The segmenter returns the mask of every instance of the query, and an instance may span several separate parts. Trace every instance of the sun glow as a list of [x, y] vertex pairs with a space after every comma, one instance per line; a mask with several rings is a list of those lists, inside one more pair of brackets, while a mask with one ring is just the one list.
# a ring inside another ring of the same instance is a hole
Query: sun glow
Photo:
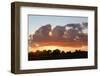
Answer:
[[52, 32], [50, 30], [49, 35], [50, 36], [52, 36]]
[[52, 50], [59, 49], [59, 50], [67, 52], [68, 51], [74, 52], [76, 50], [80, 50], [87, 51], [87, 46], [78, 47], [74, 48], [75, 47], [69, 47], [57, 46], [42, 46], [38, 47], [29, 47], [29, 52], [32, 52], [30, 51], [34, 52], [38, 50], [42, 51], [45, 50]]
[[61, 48], [57, 46], [43, 46], [45, 47], [40, 47], [41, 49], [50, 50], [54, 50], [59, 48], [60, 50]]

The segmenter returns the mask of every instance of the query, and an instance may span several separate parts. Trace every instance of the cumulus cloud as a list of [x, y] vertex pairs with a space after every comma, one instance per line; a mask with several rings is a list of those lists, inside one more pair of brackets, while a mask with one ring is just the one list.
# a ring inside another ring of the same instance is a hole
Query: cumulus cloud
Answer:
[[63, 39], [64, 32], [65, 30], [65, 26], [56, 26], [52, 31], [52, 40], [56, 40], [59, 41]]
[[63, 26], [57, 25], [55, 28], [51, 29], [52, 25], [50, 24], [49, 24], [42, 26], [37, 30], [35, 32], [33, 35], [29, 36], [30, 37], [29, 40], [29, 45], [32, 46], [36, 46], [36, 44], [39, 44], [39, 46], [52, 45], [65, 46], [72, 47], [76, 46], [74, 47], [78, 46], [76, 47], [80, 46], [84, 46], [87, 45], [87, 41], [88, 37], [87, 39], [88, 36], [87, 31], [85, 31], [85, 34], [83, 30], [87, 30], [87, 25], [89, 24], [85, 23], [80, 24], [78, 23], [70, 23], [72, 24], [68, 24]]
[[50, 36], [49, 37], [49, 33], [51, 30], [51, 25], [49, 24], [46, 25], [41, 27], [37, 30], [36, 31], [34, 35], [33, 33], [32, 40], [33, 44], [34, 42], [38, 42], [42, 40], [48, 40]]

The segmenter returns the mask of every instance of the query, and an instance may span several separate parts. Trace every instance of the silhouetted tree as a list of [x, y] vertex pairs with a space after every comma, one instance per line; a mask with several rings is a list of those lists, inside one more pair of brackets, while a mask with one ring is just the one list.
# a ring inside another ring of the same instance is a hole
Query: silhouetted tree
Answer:
[[52, 51], [50, 50], [49, 50], [47, 51], [49, 55]]
[[58, 49], [54, 50], [53, 51], [54, 56], [55, 55], [60, 54], [60, 50]]
[[40, 60], [53, 59], [70, 59], [74, 58], [72, 59], [79, 58], [87, 58], [88, 56], [88, 52], [86, 51], [79, 50], [75, 50], [75, 52], [67, 51], [69, 52], [62, 51], [58, 49], [54, 49], [56, 50], [36, 50], [36, 52], [29, 52], [28, 55], [28, 60]]
[[62, 50], [61, 55], [65, 55], [66, 53], [63, 51]]

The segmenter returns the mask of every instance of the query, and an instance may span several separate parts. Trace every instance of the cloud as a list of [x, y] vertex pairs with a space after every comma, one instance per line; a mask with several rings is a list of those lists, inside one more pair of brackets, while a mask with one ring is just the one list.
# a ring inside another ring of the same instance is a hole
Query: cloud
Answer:
[[49, 24], [46, 25], [41, 27], [37, 30], [36, 30], [35, 34], [32, 35], [32, 40], [33, 44], [34, 42], [38, 42], [44, 40], [48, 40], [50, 36], [49, 37], [49, 33], [51, 30], [51, 25]]
[[[55, 28], [51, 29], [52, 25], [50, 24], [49, 24], [42, 26], [37, 30], [35, 32], [33, 35], [29, 36], [29, 45], [31, 46], [38, 47], [35, 45], [42, 46], [46, 46], [53, 45], [62, 46], [75, 47], [86, 46], [87, 44], [88, 35], [87, 32], [87, 26], [88, 24], [86, 23], [82, 24], [76, 23], [78, 24], [74, 23], [72, 24], [68, 24], [63, 26], [57, 25]], [[85, 33], [84, 31], [85, 29]]]
[[56, 40], [59, 41], [63, 39], [64, 32], [65, 30], [65, 26], [56, 26], [52, 31], [52, 40]]

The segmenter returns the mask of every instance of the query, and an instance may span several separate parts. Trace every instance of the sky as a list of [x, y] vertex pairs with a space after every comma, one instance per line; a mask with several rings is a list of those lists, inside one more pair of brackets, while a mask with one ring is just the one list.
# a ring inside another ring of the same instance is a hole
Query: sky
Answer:
[[[70, 51], [68, 50], [75, 51], [76, 49], [79, 50], [87, 51], [88, 49], [87, 50], [88, 42], [87, 44], [88, 38], [87, 39], [88, 35], [88, 26], [87, 28], [88, 24], [88, 18], [86, 17], [79, 17], [63, 16], [51, 16], [35, 15], [29, 15], [29, 23], [28, 21], [29, 25], [29, 51], [44, 50], [44, 49], [49, 50], [49, 49], [53, 50], [58, 49], [65, 51]], [[81, 24], [84, 23], [86, 24]]]
[[63, 26], [69, 23], [78, 23], [87, 22], [88, 20], [88, 18], [86, 17], [79, 17], [65, 16], [54, 16], [40, 15], [29, 15], [28, 18], [29, 23], [28, 21], [29, 29], [29, 34], [33, 33], [34, 32], [40, 27], [43, 25], [50, 24], [53, 26], [51, 27], [55, 27], [57, 25]]

